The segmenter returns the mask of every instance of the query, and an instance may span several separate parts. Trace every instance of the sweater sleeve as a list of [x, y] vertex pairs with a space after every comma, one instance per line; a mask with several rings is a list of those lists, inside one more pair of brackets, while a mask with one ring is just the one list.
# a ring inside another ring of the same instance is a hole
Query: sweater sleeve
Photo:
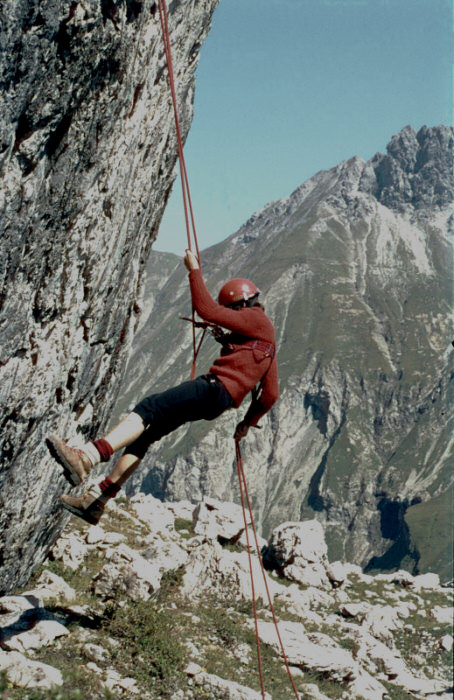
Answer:
[[200, 269], [190, 270], [189, 278], [193, 305], [197, 313], [205, 320], [209, 322], [215, 323], [229, 330], [248, 336], [254, 335], [255, 326], [257, 321], [257, 314], [255, 309], [245, 309], [240, 312], [236, 310], [230, 309], [216, 303], [211, 296], [206, 286]]
[[256, 426], [261, 418], [268, 412], [277, 400], [279, 396], [278, 371], [276, 355], [272, 361], [271, 365], [265, 377], [260, 395], [258, 399], [252, 401], [243, 420], [250, 426]]

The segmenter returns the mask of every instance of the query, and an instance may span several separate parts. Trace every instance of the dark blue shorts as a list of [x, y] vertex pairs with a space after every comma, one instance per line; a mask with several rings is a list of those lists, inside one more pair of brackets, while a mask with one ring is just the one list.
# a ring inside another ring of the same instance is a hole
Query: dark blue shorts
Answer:
[[194, 380], [184, 382], [177, 386], [160, 393], [151, 395], [144, 399], [133, 408], [133, 412], [141, 416], [146, 428], [142, 435], [125, 449], [125, 454], [131, 454], [140, 458], [144, 456], [149, 446], [185, 423], [203, 419], [211, 421], [221, 415], [224, 411], [234, 405], [230, 395], [220, 380], [213, 375], [202, 375]]

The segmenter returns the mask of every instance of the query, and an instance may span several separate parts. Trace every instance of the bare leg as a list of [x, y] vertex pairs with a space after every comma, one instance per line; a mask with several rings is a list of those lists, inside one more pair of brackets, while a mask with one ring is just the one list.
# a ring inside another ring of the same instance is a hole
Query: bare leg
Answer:
[[[142, 419], [137, 413], [132, 412], [105, 436], [105, 438], [115, 452], [129, 445], [143, 433], [145, 429]], [[118, 462], [118, 464], [122, 461], [123, 457]]]
[[123, 454], [120, 458], [109, 476], [110, 476], [111, 481], [120, 486], [130, 477], [140, 464], [141, 459], [131, 454]]

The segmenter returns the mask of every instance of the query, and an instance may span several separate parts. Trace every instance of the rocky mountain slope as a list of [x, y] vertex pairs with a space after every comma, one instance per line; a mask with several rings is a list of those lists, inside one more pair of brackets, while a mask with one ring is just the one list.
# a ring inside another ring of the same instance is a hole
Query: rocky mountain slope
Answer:
[[[25, 589], [0, 599], [0, 691], [7, 700], [63, 697], [67, 700], [107, 698], [257, 700], [262, 698], [257, 667], [254, 621], [243, 515], [239, 506], [207, 499], [195, 507], [188, 502], [162, 503], [140, 493], [129, 501], [111, 502], [100, 525], [88, 528], [72, 519], [41, 569]], [[374, 576], [364, 574], [358, 566], [329, 561], [321, 523], [313, 521], [280, 524], [267, 542], [260, 540], [268, 569], [266, 580], [278, 619], [279, 631], [300, 700], [356, 699], [446, 699], [452, 697], [452, 589], [441, 587], [438, 576], [430, 574], [415, 577], [404, 571]], [[258, 601], [258, 623], [266, 700], [287, 700], [294, 696], [283, 662], [256, 555], [251, 554]]]
[[[258, 432], [252, 430], [244, 444], [244, 459], [259, 522], [267, 535], [280, 521], [316, 517], [325, 527], [330, 557], [353, 562], [371, 571], [403, 567], [412, 572], [437, 571], [445, 581], [452, 578], [452, 448], [453, 442], [452, 341], [453, 129], [445, 127], [423, 128], [417, 133], [409, 126], [392, 138], [385, 155], [379, 153], [368, 162], [355, 157], [326, 172], [319, 172], [286, 198], [272, 203], [250, 218], [239, 231], [224, 242], [202, 252], [204, 273], [213, 296], [228, 277], [243, 276], [253, 279], [262, 291], [266, 308], [277, 328], [281, 397]], [[151, 493], [160, 498], [198, 500], [205, 495], [238, 502], [232, 435], [237, 416], [230, 412], [214, 423], [186, 426], [151, 448], [142, 466], [127, 488]], [[149, 267], [155, 286], [152, 312], [137, 335], [115, 415], [130, 409], [140, 397], [188, 378], [191, 358], [190, 328], [178, 316], [189, 316], [190, 303], [186, 272], [175, 256], [165, 258], [174, 271], [160, 274], [163, 258], [151, 255]], [[206, 371], [219, 346], [207, 340], [199, 362], [200, 373]]]
[[[27, 578], [34, 563], [39, 562], [64, 522], [55, 497], [66, 488], [62, 475], [45, 450], [44, 437], [54, 431], [69, 437], [103, 430], [117, 394], [138, 314], [145, 265], [174, 179], [177, 150], [157, 4], [151, 0], [67, 0], [32, 3], [8, 0], [1, 3], [0, 108], [0, 410], [0, 491], [1, 565], [0, 590], [5, 591]], [[182, 130], [185, 139], [192, 119], [195, 67], [218, 0], [175, 0], [169, 4], [169, 21]]]

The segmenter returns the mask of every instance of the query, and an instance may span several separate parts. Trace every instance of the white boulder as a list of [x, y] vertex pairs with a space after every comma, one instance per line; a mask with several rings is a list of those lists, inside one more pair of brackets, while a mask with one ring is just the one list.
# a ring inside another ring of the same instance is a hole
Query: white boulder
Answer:
[[442, 692], [446, 684], [437, 680], [428, 679], [422, 675], [417, 675], [414, 671], [410, 670], [397, 650], [389, 648], [386, 644], [377, 640], [365, 630], [359, 627], [358, 632], [359, 647], [357, 654], [357, 659], [367, 659], [374, 664], [377, 670], [387, 676], [388, 681], [394, 685], [401, 687], [412, 693], [420, 693], [423, 695], [434, 693]]
[[324, 567], [320, 564], [309, 564], [300, 558], [298, 561], [286, 567], [284, 573], [286, 578], [304, 586], [310, 586], [322, 588], [326, 585], [326, 572]]
[[63, 534], [58, 540], [52, 549], [51, 554], [54, 559], [61, 562], [70, 569], [75, 570], [79, 567], [88, 552], [88, 548], [86, 544], [84, 544], [76, 533], [71, 533], [69, 534]]
[[166, 508], [173, 514], [175, 518], [179, 518], [185, 520], [192, 521], [192, 516], [195, 506], [194, 504], [186, 500], [181, 501], [171, 502], [165, 502]]
[[346, 581], [348, 577], [348, 573], [346, 568], [344, 564], [339, 561], [334, 561], [336, 562], [326, 564], [326, 574], [333, 587], [339, 587]]
[[188, 556], [187, 551], [180, 546], [172, 537], [162, 534], [152, 533], [147, 540], [148, 547], [140, 554], [155, 567], [161, 574], [167, 571], [178, 568], [186, 563]]
[[325, 587], [329, 584], [326, 569], [328, 564], [327, 555], [327, 548], [321, 523], [315, 520], [299, 522], [286, 522], [276, 528], [271, 535], [268, 545], [264, 553], [265, 560], [289, 579], [307, 586]]
[[[208, 539], [221, 539], [235, 542], [239, 539], [245, 529], [242, 507], [236, 504], [227, 502], [222, 502], [212, 498], [206, 498], [196, 506], [193, 512], [193, 529], [195, 533]], [[247, 519], [247, 523], [250, 524], [250, 517], [248, 513]]]
[[[386, 691], [383, 685], [372, 676], [361, 668], [350, 652], [342, 648], [327, 635], [319, 633], [306, 634], [302, 625], [294, 622], [282, 621], [279, 625], [279, 631], [289, 664], [318, 672], [335, 681], [347, 683], [349, 690], [349, 695], [367, 700], [381, 700]], [[267, 622], [259, 621], [259, 634], [262, 641], [271, 646], [280, 654], [281, 650], [274, 624]]]
[[[25, 593], [27, 594], [0, 597], [0, 613], [4, 615], [9, 614], [16, 615], [20, 615], [24, 612], [43, 607], [43, 602], [41, 598], [31, 593]], [[1, 627], [5, 627], [5, 622], [3, 622]]]
[[435, 606], [429, 610], [429, 616], [433, 618], [438, 622], [442, 624], [448, 624], [453, 625], [454, 607], [447, 607]]
[[382, 581], [388, 583], [395, 583], [405, 587], [413, 586], [415, 581], [415, 577], [411, 574], [405, 570], [400, 570], [387, 574], [378, 574], [371, 578], [376, 581]]
[[14, 685], [24, 688], [38, 688], [51, 690], [57, 686], [63, 685], [63, 679], [60, 671], [46, 664], [28, 659], [22, 654], [16, 651], [7, 652], [0, 650], [0, 671], [4, 671], [9, 682]]
[[[262, 700], [263, 695], [259, 692], [235, 682], [225, 680], [214, 674], [200, 673], [194, 676], [194, 682], [197, 686], [201, 686], [203, 690], [209, 698], [223, 700]], [[272, 700], [271, 696], [266, 692], [264, 698], [267, 700]]]
[[193, 677], [197, 675], [203, 671], [201, 670], [203, 670], [201, 666], [194, 662], [190, 662], [183, 671], [190, 677]]
[[320, 692], [320, 691], [317, 685], [312, 683], [305, 683], [301, 688], [304, 694], [304, 697], [310, 700], [329, 700], [328, 696]]
[[130, 499], [131, 504], [139, 520], [147, 524], [152, 532], [164, 532], [166, 529], [173, 530], [175, 517], [166, 504], [149, 494], [138, 493]]
[[327, 548], [321, 523], [315, 520], [295, 522], [286, 522], [276, 528], [273, 532], [269, 541], [269, 548], [274, 554], [277, 559], [281, 560], [284, 566], [292, 559], [297, 558], [303, 559], [309, 563], [322, 563], [327, 561]]
[[59, 637], [70, 634], [65, 626], [55, 620], [37, 620], [30, 629], [22, 630], [19, 622], [17, 627], [12, 626], [6, 630], [2, 630], [1, 639], [1, 646], [5, 649], [13, 651], [24, 652], [31, 649], [37, 649], [50, 644]]
[[106, 669], [105, 675], [104, 686], [109, 690], [116, 693], [116, 698], [118, 693], [122, 694], [124, 692], [135, 695], [141, 693], [134, 678], [129, 677], [123, 678], [118, 672], [113, 669]]
[[[204, 596], [208, 593], [217, 593], [225, 597], [232, 597], [251, 601], [252, 595], [248, 556], [247, 552], [236, 553], [224, 550], [216, 540], [203, 541], [192, 539], [181, 590], [182, 594], [191, 599], [197, 599]], [[252, 556], [252, 565], [256, 597], [267, 602], [267, 595], [259, 560], [256, 556]], [[265, 572], [269, 592], [273, 600], [274, 593], [284, 587], [272, 580]]]
[[45, 600], [54, 599], [54, 598], [65, 602], [70, 602], [76, 599], [77, 595], [76, 591], [61, 577], [54, 573], [48, 570], [44, 570], [38, 580], [34, 589], [27, 591], [22, 595], [27, 596], [37, 596]]
[[[248, 525], [247, 531], [249, 540], [249, 544], [252, 549], [252, 551], [256, 552], [256, 544], [252, 527], [252, 525]], [[247, 549], [247, 543], [246, 530], [243, 531], [240, 537], [237, 541], [236, 544], [246, 549]], [[262, 537], [256, 532], [259, 551], [261, 552], [263, 548], [267, 546], [267, 540]]]
[[443, 636], [440, 640], [440, 647], [444, 650], [450, 652], [452, 652], [451, 651], [453, 647], [453, 637], [448, 634]]
[[424, 590], [436, 590], [440, 588], [440, 579], [438, 575], [433, 573], [425, 573], [427, 574], [422, 574], [415, 577], [413, 586], [415, 590], [419, 591]]
[[391, 606], [374, 605], [366, 613], [362, 622], [363, 627], [374, 637], [384, 643], [388, 646], [393, 647], [394, 643], [393, 639], [393, 631], [402, 628], [403, 624], [401, 621], [397, 610]]
[[89, 528], [88, 528], [85, 534], [85, 542], [88, 544], [96, 544], [104, 541], [105, 534], [105, 530], [99, 525], [93, 525]]
[[109, 660], [110, 656], [109, 652], [101, 646], [93, 643], [87, 642], [84, 646], [84, 651], [87, 656], [91, 661], [96, 662], [106, 662]]
[[372, 606], [368, 602], [354, 603], [349, 602], [345, 604], [340, 607], [340, 611], [343, 616], [347, 618], [355, 618], [364, 619], [365, 615], [369, 612]]
[[288, 611], [296, 615], [304, 622], [311, 622], [317, 625], [322, 625], [324, 620], [321, 613], [324, 608], [329, 608], [332, 604], [332, 597], [324, 591], [314, 587], [309, 587], [302, 590], [295, 584], [288, 586], [282, 586], [276, 593], [277, 600], [283, 603]]
[[117, 548], [113, 549], [106, 555], [109, 561], [93, 579], [94, 587], [94, 593], [107, 598], [118, 591], [122, 592], [134, 600], [148, 600], [153, 592], [159, 589], [161, 577], [159, 570], [156, 566], [148, 561], [137, 552], [122, 543]]

